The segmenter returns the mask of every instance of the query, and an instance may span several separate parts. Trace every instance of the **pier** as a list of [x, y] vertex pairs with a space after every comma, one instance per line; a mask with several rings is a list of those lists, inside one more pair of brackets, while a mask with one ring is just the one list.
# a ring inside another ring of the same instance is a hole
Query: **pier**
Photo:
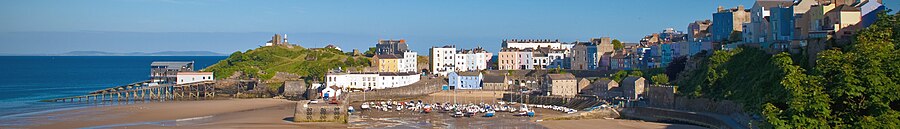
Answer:
[[127, 102], [132, 101], [155, 101], [178, 100], [200, 100], [213, 98], [216, 94], [215, 81], [204, 81], [191, 83], [170, 85], [164, 85], [148, 86], [145, 84], [149, 81], [143, 81], [121, 86], [95, 91], [87, 95], [76, 96], [44, 100], [41, 102], [85, 102], [89, 103], [102, 102], [116, 102], [123, 101]]

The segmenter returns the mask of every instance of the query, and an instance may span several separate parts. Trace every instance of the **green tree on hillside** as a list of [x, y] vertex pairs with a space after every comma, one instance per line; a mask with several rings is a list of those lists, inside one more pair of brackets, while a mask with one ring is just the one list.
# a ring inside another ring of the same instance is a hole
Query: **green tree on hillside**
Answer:
[[365, 56], [370, 57], [374, 56], [376, 51], [377, 51], [376, 47], [369, 47], [371, 48], [367, 48], [369, 49], [363, 53]]
[[624, 48], [624, 44], [620, 41], [617, 39], [615, 39], [610, 42], [613, 44], [614, 50], [622, 50], [620, 49]]
[[853, 41], [847, 49], [842, 51], [837, 49], [829, 50], [820, 53], [816, 68], [819, 75], [823, 76], [827, 91], [834, 99], [834, 116], [840, 120], [833, 122], [834, 126], [844, 128], [850, 127], [869, 128], [900, 128], [900, 112], [896, 111], [900, 108], [900, 74], [900, 55], [898, 49], [898, 42], [900, 42], [900, 16], [882, 13], [874, 24], [858, 32]]
[[613, 81], [620, 82], [627, 76], [628, 76], [628, 72], [623, 70], [620, 70], [618, 71], [612, 75], [611, 74], [611, 78]]
[[655, 75], [651, 77], [651, 82], [652, 80], [653, 84], [660, 85], [668, 84], [669, 83], [669, 79], [667, 75], [665, 74], [659, 74]]

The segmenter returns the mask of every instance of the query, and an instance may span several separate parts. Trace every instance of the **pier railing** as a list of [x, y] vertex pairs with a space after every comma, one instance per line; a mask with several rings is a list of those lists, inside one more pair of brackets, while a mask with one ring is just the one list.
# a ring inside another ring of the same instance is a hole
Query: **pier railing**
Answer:
[[199, 82], [171, 85], [144, 86], [139, 84], [144, 82], [139, 82], [126, 85], [93, 92], [91, 94], [61, 98], [42, 100], [42, 102], [86, 102], [90, 103], [95, 102], [108, 102], [131, 101], [154, 101], [177, 100], [197, 100], [213, 98], [215, 96], [216, 90], [214, 85], [216, 81], [202, 81]]

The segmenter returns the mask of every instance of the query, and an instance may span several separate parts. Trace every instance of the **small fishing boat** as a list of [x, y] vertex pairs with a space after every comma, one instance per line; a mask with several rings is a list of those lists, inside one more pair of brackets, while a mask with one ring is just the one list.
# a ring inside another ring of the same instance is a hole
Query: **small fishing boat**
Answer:
[[491, 110], [492, 111], [487, 111], [484, 115], [483, 117], [493, 117], [495, 115], [495, 111]]
[[361, 106], [360, 105], [361, 110], [367, 110], [371, 107], [370, 106], [369, 104], [364, 102]]
[[451, 114], [452, 117], [460, 118], [458, 117], [463, 117], [464, 115], [461, 111], [457, 111]]
[[432, 107], [429, 105], [425, 105], [423, 111], [424, 113], [428, 113], [432, 112]]

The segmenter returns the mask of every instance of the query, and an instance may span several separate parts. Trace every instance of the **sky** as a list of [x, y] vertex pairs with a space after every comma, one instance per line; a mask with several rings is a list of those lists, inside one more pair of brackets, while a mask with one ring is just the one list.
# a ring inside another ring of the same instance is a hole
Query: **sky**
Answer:
[[[710, 19], [718, 6], [729, 8], [741, 5], [751, 8], [753, 0], [630, 0], [618, 1], [596, 0], [539, 1], [525, 0], [468, 0], [446, 1], [396, 0], [337, 0], [315, 1], [285, 0], [103, 0], [78, 1], [60, 0], [1, 0], [0, 8], [0, 54], [51, 54], [75, 51], [138, 52], [178, 51], [207, 51], [227, 53], [252, 49], [264, 44], [274, 33], [287, 34], [290, 42], [311, 48], [334, 44], [347, 51], [371, 47], [380, 39], [406, 39], [411, 49], [425, 55], [431, 46], [455, 45], [459, 48], [483, 47], [492, 52], [499, 51], [502, 39], [559, 39], [565, 42], [601, 37], [610, 37], [627, 42], [636, 42], [643, 36], [670, 28], [684, 31], [689, 23], [698, 20]], [[900, 1], [884, 0], [886, 8], [898, 10]]]

